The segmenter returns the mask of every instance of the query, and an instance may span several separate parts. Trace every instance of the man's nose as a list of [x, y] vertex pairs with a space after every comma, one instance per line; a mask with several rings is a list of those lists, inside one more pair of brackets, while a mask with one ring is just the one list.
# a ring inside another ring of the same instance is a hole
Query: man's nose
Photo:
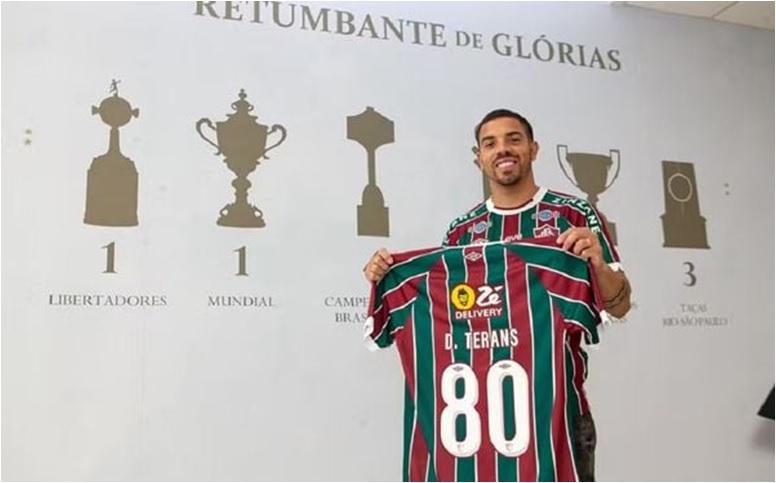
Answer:
[[508, 154], [507, 144], [505, 142], [501, 141], [497, 141], [496, 144], [495, 149], [497, 156]]

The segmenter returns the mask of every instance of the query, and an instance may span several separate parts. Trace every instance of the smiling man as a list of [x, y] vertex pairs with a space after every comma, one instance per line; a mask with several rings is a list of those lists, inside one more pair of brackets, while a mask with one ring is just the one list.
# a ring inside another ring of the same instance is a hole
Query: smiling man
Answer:
[[504, 109], [489, 112], [474, 129], [478, 147], [477, 162], [489, 181], [491, 197], [452, 222], [442, 244], [448, 246], [482, 243], [492, 241], [516, 241], [527, 238], [540, 238], [555, 236], [559, 245], [591, 263], [608, 314], [617, 318], [623, 317], [630, 310], [630, 287], [619, 262], [619, 257], [607, 230], [603, 216], [586, 200], [538, 186], [535, 182], [532, 167], [539, 150], [531, 124], [520, 114]]
[[[477, 143], [477, 162], [489, 181], [491, 197], [452, 222], [443, 241], [444, 247], [497, 241], [512, 242], [527, 238], [540, 238], [555, 236], [559, 245], [588, 261], [593, 268], [607, 313], [617, 318], [623, 317], [630, 309], [630, 286], [619, 262], [619, 256], [608, 233], [603, 216], [585, 200], [538, 186], [535, 182], [532, 167], [539, 150], [531, 124], [519, 114], [503, 108], [489, 112], [477, 125], [474, 132]], [[364, 269], [365, 277], [371, 282], [379, 282], [394, 261], [389, 252], [382, 247], [370, 259]]]
[[[596, 434], [584, 388], [589, 363], [582, 342], [597, 343], [597, 323], [612, 316], [620, 319], [630, 310], [630, 288], [602, 216], [585, 200], [536, 185], [532, 168], [539, 149], [530, 123], [521, 115], [504, 109], [489, 112], [476, 127], [477, 163], [489, 181], [491, 197], [451, 222], [441, 248], [392, 255], [384, 249], [377, 250], [363, 270], [368, 281], [375, 283], [366, 328], [368, 338], [382, 348], [396, 340], [407, 372], [407, 397], [405, 403], [405, 480], [593, 481]], [[584, 335], [578, 330], [582, 324], [588, 329]]]

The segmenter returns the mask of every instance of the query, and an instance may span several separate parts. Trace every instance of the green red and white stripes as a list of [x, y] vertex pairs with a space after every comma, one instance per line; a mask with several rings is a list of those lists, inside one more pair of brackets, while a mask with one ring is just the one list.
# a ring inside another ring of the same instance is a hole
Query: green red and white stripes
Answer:
[[[582, 388], [587, 362], [579, 355], [581, 340], [598, 341], [596, 299], [585, 261], [560, 249], [550, 239], [528, 239], [516, 244], [492, 243], [422, 250], [393, 255], [395, 262], [381, 282], [373, 287], [367, 331], [369, 339], [382, 348], [396, 342], [406, 379], [404, 459], [404, 480], [478, 481], [544, 481], [577, 479], [569, 419], [588, 410]], [[502, 235], [507, 223], [488, 223], [486, 230]]]

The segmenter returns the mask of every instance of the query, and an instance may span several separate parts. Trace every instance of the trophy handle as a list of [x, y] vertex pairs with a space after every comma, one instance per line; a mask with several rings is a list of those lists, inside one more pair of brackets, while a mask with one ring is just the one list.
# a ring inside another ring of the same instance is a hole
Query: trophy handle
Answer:
[[614, 149], [610, 149], [610, 157], [615, 164], [617, 165], [615, 173], [613, 177], [607, 185], [605, 189], [608, 189], [613, 183], [616, 179], [619, 173], [621, 164], [620, 163], [620, 154], [619, 150]]
[[557, 145], [557, 153], [560, 166], [563, 173], [572, 184], [578, 188], [579, 186], [572, 177], [570, 177], [564, 165], [564, 160], [567, 159], [567, 145]]
[[201, 118], [196, 124], [196, 130], [199, 135], [207, 142], [213, 146], [217, 149], [216, 155], [220, 155], [222, 151], [220, 147], [205, 136], [202, 131], [202, 125], [205, 124], [212, 130], [214, 131], [216, 130], [210, 120], [206, 118]]
[[269, 158], [266, 154], [267, 152], [281, 144], [285, 139], [287, 134], [285, 129], [282, 125], [274, 124], [270, 130], [267, 134], [267, 137], [277, 130], [281, 131], [281, 137], [279, 141], [269, 147], [264, 151], [263, 158], [268, 160]]

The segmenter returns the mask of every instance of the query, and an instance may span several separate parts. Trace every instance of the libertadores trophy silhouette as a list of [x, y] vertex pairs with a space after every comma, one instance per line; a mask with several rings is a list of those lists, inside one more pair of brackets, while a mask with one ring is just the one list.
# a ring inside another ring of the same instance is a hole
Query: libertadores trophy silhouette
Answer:
[[102, 226], [138, 226], [138, 174], [133, 161], [121, 153], [119, 139], [119, 128], [127, 124], [133, 116], [137, 119], [139, 112], [138, 108], [133, 109], [128, 101], [118, 95], [118, 81], [113, 79], [110, 90], [113, 95], [102, 100], [99, 107], [92, 106], [92, 115], [99, 114], [102, 121], [111, 127], [110, 131], [108, 152], [93, 159], [87, 175], [86, 205], [84, 223]]

